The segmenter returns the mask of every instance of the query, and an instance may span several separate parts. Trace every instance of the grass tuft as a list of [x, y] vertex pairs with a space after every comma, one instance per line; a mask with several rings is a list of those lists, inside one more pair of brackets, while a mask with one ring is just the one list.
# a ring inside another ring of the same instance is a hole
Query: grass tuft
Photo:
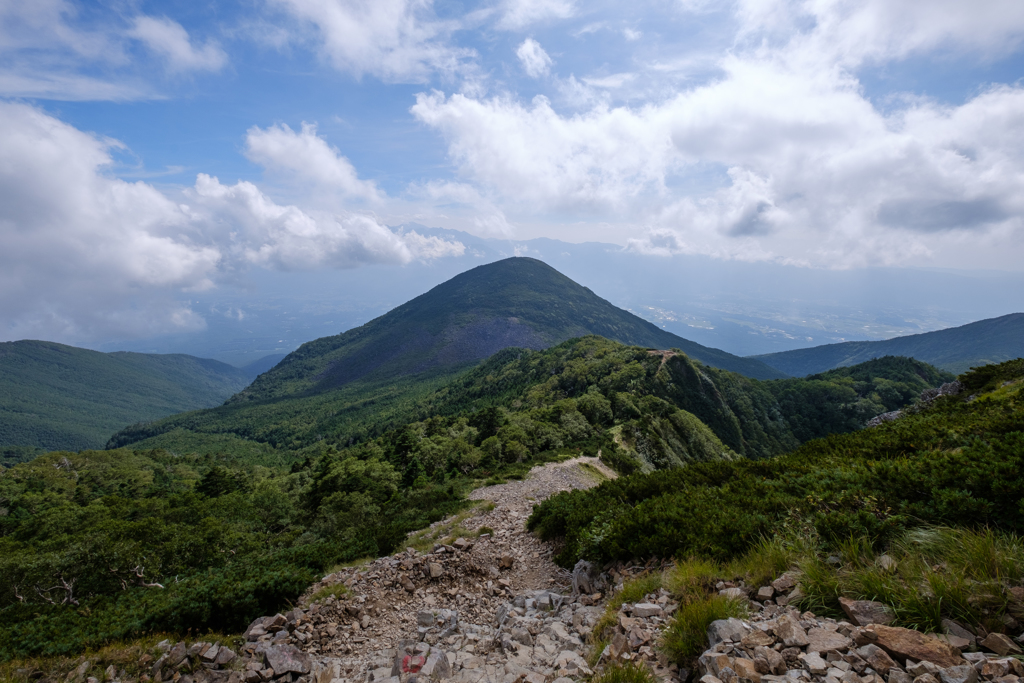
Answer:
[[591, 679], [591, 683], [657, 683], [657, 680], [652, 673], [645, 665], [631, 662], [625, 664], [617, 663], [611, 663], [601, 672]]
[[310, 604], [325, 600], [329, 597], [333, 597], [338, 600], [345, 598], [349, 594], [349, 589], [343, 583], [340, 583], [322, 587], [309, 596], [307, 603]]
[[689, 660], [700, 655], [708, 646], [707, 629], [713, 621], [734, 617], [743, 618], [749, 614], [745, 601], [718, 595], [711, 595], [679, 606], [676, 614], [664, 632], [662, 639], [662, 647], [672, 660], [683, 665]]

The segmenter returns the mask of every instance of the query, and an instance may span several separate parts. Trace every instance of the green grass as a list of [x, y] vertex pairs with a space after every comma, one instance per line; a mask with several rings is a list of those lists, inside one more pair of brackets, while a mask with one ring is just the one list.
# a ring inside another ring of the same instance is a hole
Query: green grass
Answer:
[[306, 601], [308, 605], [323, 601], [330, 597], [334, 597], [337, 601], [344, 598], [349, 594], [349, 590], [344, 584], [339, 583], [322, 587], [310, 595]]
[[879, 561], [879, 555], [866, 544], [855, 541], [844, 544], [838, 565], [830, 564], [823, 554], [809, 554], [799, 561], [801, 587], [805, 595], [800, 606], [819, 614], [842, 617], [839, 597], [874, 600], [887, 604], [894, 610], [897, 625], [941, 633], [943, 617], [971, 626], [983, 625], [987, 630], [1004, 631], [1002, 615], [1024, 618], [1024, 605], [1014, 599], [1008, 588], [1024, 585], [1024, 544], [1018, 535], [986, 529], [975, 530], [943, 527], [924, 527], [910, 530], [890, 545], [886, 554], [895, 561], [895, 568], [884, 569]]
[[663, 585], [663, 576], [661, 572], [649, 572], [633, 578], [624, 583], [622, 589], [616, 591], [606, 603], [605, 612], [594, 626], [591, 633], [591, 640], [594, 646], [591, 652], [591, 657], [598, 657], [607, 643], [610, 630], [616, 625], [620, 608], [625, 604], [640, 602], [646, 595], [657, 592]]
[[659, 683], [647, 666], [641, 663], [628, 662], [624, 664], [616, 662], [608, 665], [599, 673], [592, 678], [590, 683]]
[[684, 664], [704, 651], [708, 645], [707, 636], [707, 629], [713, 621], [732, 617], [741, 618], [746, 617], [748, 613], [745, 601], [718, 595], [712, 595], [681, 604], [664, 632], [661, 647], [675, 663]]

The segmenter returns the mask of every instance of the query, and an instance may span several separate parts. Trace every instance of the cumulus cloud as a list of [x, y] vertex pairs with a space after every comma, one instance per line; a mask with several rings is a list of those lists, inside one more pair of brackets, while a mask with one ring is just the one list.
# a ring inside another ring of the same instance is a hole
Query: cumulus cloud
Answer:
[[414, 233], [395, 234], [371, 216], [353, 213], [308, 211], [295, 206], [277, 204], [252, 183], [221, 184], [216, 178], [200, 173], [194, 187], [175, 199], [143, 182], [131, 183], [108, 175], [112, 150], [120, 144], [81, 131], [25, 104], [0, 103], [0, 230], [5, 248], [0, 252], [0, 336], [7, 339], [34, 337], [81, 343], [98, 338], [143, 336], [201, 328], [205, 321], [182, 302], [182, 293], [209, 289], [236, 272], [253, 266], [280, 269], [349, 268], [368, 263], [405, 263], [462, 254], [464, 245]]
[[143, 43], [152, 51], [165, 59], [169, 70], [178, 72], [191, 71], [219, 71], [227, 62], [227, 56], [219, 46], [211, 42], [198, 46], [194, 44], [186, 30], [178, 23], [165, 17], [138, 16], [134, 19], [133, 26], [127, 34]]
[[208, 227], [207, 235], [217, 234], [225, 251], [231, 258], [243, 263], [283, 270], [303, 270], [322, 267], [350, 268], [369, 263], [404, 264], [418, 258], [426, 260], [442, 256], [459, 254], [463, 245], [424, 237], [414, 232], [400, 236], [367, 215], [305, 211], [295, 206], [277, 204], [250, 182], [240, 181], [233, 185], [224, 185], [216, 178], [200, 173], [193, 189], [187, 193], [189, 203], [186, 211], [195, 223]]
[[[808, 55], [826, 56], [830, 61], [846, 64], [857, 64], [866, 60], [883, 61], [905, 57], [910, 54], [937, 49], [969, 50], [988, 56], [1002, 55], [1019, 47], [1024, 36], [1024, 5], [1012, 0], [984, 0], [973, 3], [944, 0], [922, 3], [911, 0], [866, 0], [852, 4], [841, 0], [826, 0], [810, 3], [794, 0], [742, 0], [738, 5], [737, 16], [741, 23], [740, 35], [753, 41], [774, 38], [806, 51]], [[804, 30], [809, 24], [814, 29]]]
[[768, 258], [815, 265], [893, 264], [943, 254], [947, 261], [967, 244], [1001, 243], [1020, 256], [1024, 206], [1019, 189], [1024, 175], [1024, 87], [994, 85], [959, 104], [943, 104], [918, 97], [890, 100], [884, 110], [866, 97], [853, 65], [900, 58], [923, 49], [1008, 50], [1018, 43], [1024, 11], [1009, 7], [1001, 19], [997, 3], [988, 3], [974, 18], [951, 6], [951, 17], [963, 16], [968, 29], [911, 2], [810, 3], [750, 0], [739, 5], [740, 46], [718, 59], [716, 77], [644, 106], [611, 106], [599, 99], [578, 113], [560, 113], [542, 96], [525, 103], [510, 96], [479, 98], [435, 92], [421, 94], [411, 112], [443, 135], [463, 180], [483, 187], [491, 199], [514, 217], [566, 211], [581, 217], [607, 214], [635, 231], [629, 246], [648, 253], [696, 252], [750, 259]]
[[303, 122], [300, 132], [294, 132], [286, 123], [263, 129], [253, 127], [247, 132], [245, 153], [249, 159], [275, 171], [283, 171], [305, 181], [311, 182], [348, 197], [379, 201], [384, 197], [372, 181], [361, 180], [350, 161], [318, 135], [316, 126]]
[[[109, 163], [111, 143], [79, 131], [29, 106], [0, 103], [0, 218], [4, 247], [0, 254], [0, 300], [7, 339], [41, 332], [66, 338], [88, 337], [100, 331], [134, 334], [200, 325], [201, 321], [169, 296], [145, 294], [173, 289], [209, 287], [220, 257], [218, 249], [193, 241], [186, 218], [175, 204], [149, 185], [112, 179], [102, 173]], [[138, 315], [126, 316], [125, 311], [135, 309]]]
[[528, 38], [516, 49], [516, 54], [522, 64], [523, 68], [530, 77], [537, 78], [548, 74], [552, 63], [551, 58], [539, 43], [532, 38]]
[[575, 2], [571, 0], [505, 0], [501, 7], [501, 12], [498, 24], [499, 28], [511, 30], [519, 30], [536, 23], [556, 19], [567, 19], [575, 14]]
[[335, 68], [359, 76], [366, 74], [397, 82], [425, 82], [435, 71], [452, 76], [464, 69], [463, 61], [476, 55], [472, 49], [454, 47], [448, 40], [451, 32], [458, 27], [456, 23], [439, 20], [433, 13], [431, 0], [273, 0], [276, 4], [298, 19], [314, 28], [325, 55]]

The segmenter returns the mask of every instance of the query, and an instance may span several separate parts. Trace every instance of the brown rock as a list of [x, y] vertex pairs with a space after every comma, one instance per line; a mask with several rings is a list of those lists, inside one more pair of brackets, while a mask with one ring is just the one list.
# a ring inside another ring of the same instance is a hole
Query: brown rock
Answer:
[[511, 555], [503, 555], [500, 559], [499, 564], [499, 568], [507, 570], [513, 568], [515, 560]]
[[738, 657], [733, 660], [733, 669], [741, 679], [748, 679], [756, 683], [760, 683], [761, 679], [761, 675], [757, 670], [753, 660]]
[[918, 661], [929, 661], [943, 668], [964, 664], [960, 651], [934, 637], [913, 630], [876, 624], [872, 624], [865, 627], [862, 632], [867, 637], [897, 660], [903, 662], [908, 658]]
[[1010, 654], [1017, 655], [1022, 653], [1022, 649], [1006, 635], [999, 633], [990, 633], [982, 640], [978, 644], [982, 647], [1003, 656]]
[[894, 621], [895, 615], [889, 607], [879, 602], [859, 600], [851, 600], [841, 596], [839, 600], [843, 610], [854, 624], [858, 626], [866, 626], [870, 624], [876, 624], [889, 625]]
[[790, 574], [783, 574], [783, 575], [771, 583], [772, 587], [778, 592], [785, 593], [791, 590], [796, 584], [796, 578]]
[[938, 678], [932, 674], [927, 673], [919, 676], [914, 679], [914, 683], [939, 683]]
[[771, 635], [766, 632], [759, 629], [754, 629], [742, 637], [741, 642], [741, 646], [749, 648], [754, 648], [760, 646], [768, 647], [774, 644], [775, 640]]
[[807, 649], [808, 652], [826, 653], [835, 651], [846, 650], [852, 645], [852, 641], [847, 637], [835, 631], [831, 631], [823, 628], [812, 628], [807, 631], [808, 644]]
[[794, 618], [787, 614], [779, 618], [775, 630], [776, 636], [782, 641], [785, 647], [805, 647], [809, 642], [806, 632]]

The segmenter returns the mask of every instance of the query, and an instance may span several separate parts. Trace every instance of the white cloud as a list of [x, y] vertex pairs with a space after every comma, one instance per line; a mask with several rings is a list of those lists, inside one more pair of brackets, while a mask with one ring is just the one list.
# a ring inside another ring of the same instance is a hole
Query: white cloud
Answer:
[[501, 6], [501, 14], [498, 24], [499, 28], [511, 30], [519, 30], [536, 23], [557, 19], [566, 19], [575, 15], [575, 2], [571, 0], [505, 0]]
[[516, 49], [516, 54], [522, 64], [524, 69], [529, 76], [533, 78], [537, 78], [547, 75], [553, 62], [550, 57], [540, 44], [532, 38], [528, 38]]
[[263, 129], [253, 127], [247, 132], [245, 153], [249, 159], [271, 170], [284, 171], [299, 179], [314, 183], [346, 197], [378, 201], [384, 197], [372, 181], [361, 180], [350, 161], [318, 135], [316, 126], [304, 122], [300, 132], [294, 132], [286, 123]]
[[150, 50], [167, 60], [168, 70], [177, 72], [192, 71], [219, 71], [227, 62], [227, 56], [219, 46], [211, 42], [198, 47], [194, 45], [187, 32], [179, 23], [165, 17], [138, 16], [134, 19], [133, 26], [127, 34], [146, 45]]
[[176, 205], [151, 186], [108, 178], [102, 171], [110, 162], [110, 143], [84, 133], [33, 108], [17, 104], [0, 104], [0, 225], [4, 247], [0, 254], [0, 316], [5, 322], [2, 334], [7, 338], [31, 336], [80, 339], [102, 333], [139, 334], [194, 327], [202, 322], [165, 293], [170, 289], [209, 287], [220, 257], [218, 249], [193, 241], [187, 220]]
[[627, 41], [635, 41], [641, 39], [643, 35], [642, 31], [637, 30], [626, 27], [623, 31], [623, 35]]
[[1014, 0], [981, 0], [967, 4], [956, 0], [939, 0], [923, 3], [913, 0], [868, 0], [852, 3], [841, 0], [818, 0], [811, 2], [796, 0], [742, 0], [738, 6], [738, 17], [742, 23], [741, 34], [758, 43], [768, 34], [807, 51], [808, 56], [823, 55], [831, 62], [855, 65], [867, 60], [881, 61], [903, 58], [910, 54], [937, 49], [969, 50], [988, 56], [1001, 56], [1019, 47], [1024, 36], [1024, 5]]
[[336, 69], [351, 73], [358, 77], [367, 74], [393, 81], [406, 82], [425, 82], [435, 71], [451, 76], [466, 70], [463, 61], [475, 56], [475, 51], [450, 45], [448, 38], [458, 24], [438, 20], [433, 13], [431, 0], [273, 0], [296, 18], [313, 26], [326, 57]]
[[517, 216], [567, 210], [583, 217], [608, 212], [623, 222], [648, 226], [649, 236], [634, 236], [633, 249], [652, 252], [675, 250], [748, 258], [769, 258], [816, 265], [869, 265], [940, 259], [948, 265], [974, 234], [978, 253], [1003, 240], [1006, 261], [1024, 256], [1024, 198], [1024, 88], [1004, 86], [985, 91], [957, 107], [916, 99], [891, 112], [881, 112], [863, 94], [857, 80], [841, 68], [822, 68], [785, 51], [766, 57], [762, 54], [730, 56], [721, 62], [722, 77], [703, 86], [691, 88], [662, 103], [635, 108], [599, 106], [574, 116], [559, 114], [544, 97], [525, 105], [507, 97], [484, 100], [436, 93], [420, 95], [412, 113], [445, 136], [452, 156], [465, 180], [485, 187], [495, 204]]
[[0, 232], [4, 247], [0, 254], [0, 339], [43, 338], [81, 344], [97, 338], [145, 336], [201, 328], [204, 320], [181, 302], [182, 293], [213, 288], [224, 278], [252, 266], [289, 270], [317, 268], [351, 268], [367, 263], [405, 263], [462, 254], [463, 244], [415, 234], [396, 235], [371, 216], [346, 212], [318, 212], [276, 203], [250, 182], [223, 185], [215, 178], [200, 173], [194, 186], [177, 201], [145, 182], [129, 182], [108, 176], [112, 150], [121, 144], [85, 133], [31, 106], [0, 102]]
[[528, 107], [504, 96], [480, 101], [457, 93], [449, 97], [436, 93], [419, 95], [412, 111], [419, 119], [439, 130], [448, 140], [450, 154], [466, 176], [506, 200], [544, 209], [578, 209], [596, 212], [623, 207], [636, 195], [659, 189], [672, 153], [667, 120], [659, 110], [597, 109], [582, 115], [564, 117], [555, 112], [547, 98], [537, 97]]

